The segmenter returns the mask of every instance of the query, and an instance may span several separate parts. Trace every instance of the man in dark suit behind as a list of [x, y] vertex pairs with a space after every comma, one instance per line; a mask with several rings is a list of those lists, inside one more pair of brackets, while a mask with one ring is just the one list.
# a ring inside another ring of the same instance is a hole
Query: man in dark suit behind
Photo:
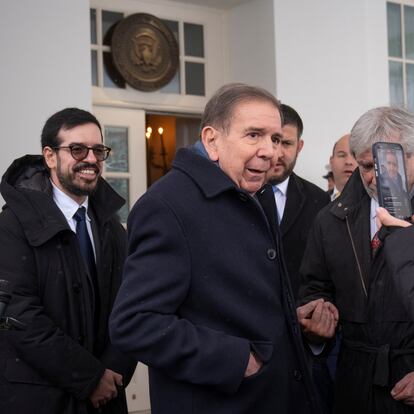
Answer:
[[[281, 150], [277, 158], [273, 160], [272, 166], [267, 174], [267, 178], [272, 185], [277, 207], [277, 218], [279, 223], [282, 240], [282, 246], [294, 297], [297, 298], [300, 281], [299, 268], [303, 257], [307, 239], [311, 226], [319, 210], [330, 202], [329, 194], [315, 185], [296, 175], [293, 171], [298, 156], [303, 147], [304, 143], [301, 138], [303, 131], [303, 123], [298, 113], [290, 106], [282, 104], [281, 108], [283, 119]], [[320, 401], [324, 413], [329, 413], [332, 402], [333, 385], [326, 362], [326, 356], [324, 352], [323, 355], [313, 357], [313, 375], [316, 388], [320, 397]]]
[[282, 238], [285, 259], [292, 286], [293, 292], [296, 299], [300, 282], [299, 269], [304, 252], [308, 233], [315, 217], [319, 210], [330, 202], [329, 195], [317, 186], [296, 175], [293, 171], [298, 156], [303, 147], [304, 142], [301, 138], [303, 131], [303, 123], [298, 113], [289, 105], [281, 104], [284, 122], [282, 130], [283, 136], [280, 155], [274, 160], [271, 168], [267, 174], [267, 178], [271, 182], [275, 196], [277, 207], [277, 217], [279, 221]]

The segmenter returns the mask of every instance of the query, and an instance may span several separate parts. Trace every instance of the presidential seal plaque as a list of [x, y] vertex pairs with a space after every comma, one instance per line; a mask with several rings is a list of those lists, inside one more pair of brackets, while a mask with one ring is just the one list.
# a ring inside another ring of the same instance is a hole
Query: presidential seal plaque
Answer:
[[176, 72], [178, 65], [178, 46], [173, 34], [167, 26], [159, 19], [153, 15], [142, 13], [138, 13], [129, 16], [120, 21], [116, 26], [112, 36], [111, 46], [113, 62], [125, 81], [134, 88], [143, 91], [153, 91], [158, 89], [170, 82]]

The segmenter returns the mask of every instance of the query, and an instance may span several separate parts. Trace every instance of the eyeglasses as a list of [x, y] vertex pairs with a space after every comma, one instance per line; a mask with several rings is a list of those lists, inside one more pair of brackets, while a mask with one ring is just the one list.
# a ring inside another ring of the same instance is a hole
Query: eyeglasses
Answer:
[[73, 145], [65, 146], [53, 147], [54, 150], [65, 149], [70, 149], [71, 155], [75, 160], [80, 161], [84, 159], [88, 156], [90, 149], [98, 161], [103, 161], [107, 159], [111, 150], [112, 149], [103, 145], [98, 145], [93, 147], [89, 147], [82, 144], [71, 144]]

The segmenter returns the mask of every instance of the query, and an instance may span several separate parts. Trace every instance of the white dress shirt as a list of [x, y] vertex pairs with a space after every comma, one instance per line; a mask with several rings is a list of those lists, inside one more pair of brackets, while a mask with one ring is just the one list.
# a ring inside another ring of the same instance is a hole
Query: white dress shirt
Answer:
[[371, 197], [370, 212], [370, 229], [371, 241], [378, 230], [376, 221], [377, 211], [376, 211], [379, 206], [379, 205], [378, 201]]
[[276, 204], [278, 216], [278, 220], [279, 224], [282, 221], [287, 199], [287, 189], [290, 177], [290, 176], [283, 181], [282, 182], [272, 186], [274, 193]]
[[80, 207], [85, 207], [86, 211], [85, 218], [86, 216], [86, 223], [87, 229], [92, 245], [94, 253], [95, 259], [96, 261], [96, 255], [93, 235], [91, 225], [91, 220], [88, 214], [88, 197], [86, 197], [85, 201], [80, 205], [74, 200], [62, 191], [51, 181], [53, 188], [53, 199], [56, 204], [62, 212], [66, 219], [72, 231], [76, 234], [76, 221], [73, 216], [77, 211]]

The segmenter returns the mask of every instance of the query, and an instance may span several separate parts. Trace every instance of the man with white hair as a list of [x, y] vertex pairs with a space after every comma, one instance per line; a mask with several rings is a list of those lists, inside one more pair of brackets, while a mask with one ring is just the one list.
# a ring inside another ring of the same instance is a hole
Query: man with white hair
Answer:
[[[343, 337], [336, 375], [334, 413], [404, 413], [414, 411], [414, 323], [401, 298], [398, 286], [393, 279], [389, 261], [377, 236], [376, 214], [378, 206], [376, 184], [371, 146], [376, 142], [398, 142], [403, 146], [406, 156], [408, 186], [413, 189], [414, 179], [414, 115], [401, 108], [379, 107], [366, 112], [356, 123], [351, 132], [350, 145], [358, 166], [339, 198], [321, 211], [310, 234], [301, 269], [303, 279], [300, 294], [302, 304], [318, 299], [333, 303], [339, 311], [339, 320]], [[304, 311], [300, 306], [298, 314], [305, 335], [311, 340], [320, 342], [334, 335], [335, 327], [331, 322], [325, 323], [323, 319]]]

